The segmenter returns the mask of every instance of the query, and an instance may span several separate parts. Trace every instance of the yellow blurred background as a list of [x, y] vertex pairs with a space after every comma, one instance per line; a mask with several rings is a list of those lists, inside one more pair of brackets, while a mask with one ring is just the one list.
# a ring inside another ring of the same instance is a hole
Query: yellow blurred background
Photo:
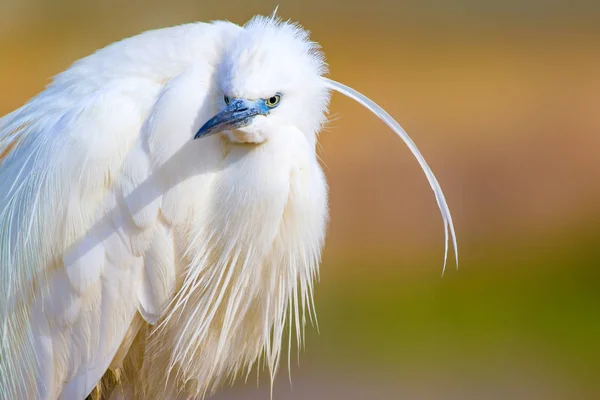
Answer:
[[[320, 138], [320, 153], [330, 185], [331, 220], [316, 298], [320, 329], [308, 328], [306, 350], [292, 358], [292, 386], [284, 367], [275, 383], [274, 399], [600, 399], [600, 53], [600, 1], [437, 0], [303, 1], [82, 0], [0, 0], [0, 116], [18, 107], [74, 61], [114, 41], [147, 30], [188, 22], [226, 19], [241, 24], [256, 14], [270, 14], [278, 3], [280, 16], [301, 22], [324, 48], [333, 78], [351, 86], [376, 100], [406, 128], [422, 151], [444, 189], [454, 217], [461, 254], [458, 272], [451, 265], [442, 279], [443, 227], [433, 196], [419, 167], [400, 140], [372, 115], [347, 99], [335, 95], [331, 107], [331, 122]], [[258, 389], [254, 378], [219, 393], [214, 399], [269, 399], [269, 381], [263, 372]]]

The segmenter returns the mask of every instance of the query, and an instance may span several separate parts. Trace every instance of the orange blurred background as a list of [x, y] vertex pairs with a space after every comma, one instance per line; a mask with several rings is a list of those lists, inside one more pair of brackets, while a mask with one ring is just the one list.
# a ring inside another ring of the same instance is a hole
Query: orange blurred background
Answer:
[[[600, 3], [591, 1], [532, 1], [412, 0], [330, 1], [279, 1], [279, 16], [301, 22], [324, 48], [333, 78], [351, 86], [377, 101], [404, 126], [422, 151], [444, 189], [456, 225], [461, 255], [459, 271], [449, 268], [440, 280], [443, 254], [443, 226], [427, 181], [400, 139], [363, 108], [340, 96], [333, 96], [330, 122], [320, 138], [320, 153], [330, 185], [331, 221], [316, 299], [320, 332], [308, 327], [306, 351], [300, 352], [300, 369], [292, 355], [292, 386], [283, 369], [275, 384], [274, 399], [600, 399], [600, 178]], [[256, 1], [203, 2], [187, 0], [158, 1], [0, 0], [0, 116], [18, 107], [74, 61], [114, 41], [147, 30], [188, 22], [226, 19], [241, 24], [256, 14], [271, 14], [278, 2]], [[258, 390], [254, 381], [221, 391], [215, 399], [268, 399], [268, 377], [263, 372]]]

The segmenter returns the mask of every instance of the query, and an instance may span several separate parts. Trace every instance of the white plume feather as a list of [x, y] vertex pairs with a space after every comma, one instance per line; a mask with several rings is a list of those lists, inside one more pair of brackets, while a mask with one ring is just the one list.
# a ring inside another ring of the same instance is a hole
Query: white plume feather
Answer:
[[424, 172], [434, 194], [443, 219], [445, 238], [445, 245], [443, 271], [444, 273], [446, 265], [448, 250], [448, 231], [450, 231], [455, 257], [456, 264], [458, 267], [458, 249], [456, 236], [451, 214], [442, 190], [436, 178], [431, 169], [413, 141], [397, 121], [382, 108], [369, 98], [357, 91], [343, 84], [327, 78], [324, 78], [328, 87], [358, 102], [374, 114], [396, 133], [405, 143], [418, 162]]

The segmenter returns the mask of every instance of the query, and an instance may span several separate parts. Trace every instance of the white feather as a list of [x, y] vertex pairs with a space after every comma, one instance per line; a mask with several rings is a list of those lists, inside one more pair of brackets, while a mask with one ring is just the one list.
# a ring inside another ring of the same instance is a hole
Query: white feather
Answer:
[[435, 176], [413, 141], [401, 126], [382, 108], [370, 99], [357, 91], [345, 85], [326, 78], [326, 84], [332, 89], [358, 102], [372, 112], [394, 131], [405, 142], [423, 170], [434, 194], [443, 219], [445, 238], [445, 247], [443, 269], [445, 272], [448, 250], [448, 229], [451, 235], [455, 257], [456, 264], [458, 267], [458, 249], [456, 236], [451, 214], [442, 190]]

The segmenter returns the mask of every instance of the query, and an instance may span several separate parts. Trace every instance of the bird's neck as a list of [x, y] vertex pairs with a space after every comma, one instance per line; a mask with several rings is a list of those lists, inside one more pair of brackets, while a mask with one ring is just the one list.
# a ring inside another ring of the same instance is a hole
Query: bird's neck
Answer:
[[192, 392], [203, 393], [238, 369], [251, 367], [263, 351], [272, 376], [277, 368], [285, 323], [292, 317], [298, 337], [312, 303], [312, 284], [317, 272], [327, 219], [327, 204], [326, 184], [312, 147], [300, 131], [292, 129], [260, 145], [246, 145], [222, 141], [222, 157], [209, 173], [185, 181], [189, 185], [204, 185], [206, 203], [194, 209], [195, 223], [179, 238], [185, 250], [184, 277], [165, 320], [149, 343], [154, 358], [172, 366], [171, 371], [178, 371], [170, 378], [193, 383]]

